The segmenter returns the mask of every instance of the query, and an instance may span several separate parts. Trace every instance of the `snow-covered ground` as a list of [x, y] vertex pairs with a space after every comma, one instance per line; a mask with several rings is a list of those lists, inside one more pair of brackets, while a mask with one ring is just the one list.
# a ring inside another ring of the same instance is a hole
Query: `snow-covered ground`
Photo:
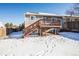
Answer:
[[71, 32], [59, 32], [61, 33], [59, 34], [63, 36], [74, 40], [78, 40], [79, 42], [79, 33]]
[[23, 34], [23, 32], [21, 31], [17, 31], [19, 32], [14, 32], [9, 35], [9, 38], [22, 38]]
[[60, 35], [49, 35], [51, 36], [39, 37], [28, 37], [23, 39], [17, 40], [13, 39], [15, 40], [8, 39], [4, 40], [0, 40], [0, 55], [3, 56], [79, 56], [79, 41], [72, 40], [69, 38], [64, 37]]

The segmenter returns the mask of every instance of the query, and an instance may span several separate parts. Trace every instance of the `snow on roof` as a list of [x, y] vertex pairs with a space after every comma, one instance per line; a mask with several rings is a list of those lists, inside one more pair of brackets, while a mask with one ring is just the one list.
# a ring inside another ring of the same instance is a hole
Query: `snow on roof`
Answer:
[[57, 15], [55, 14], [48, 13], [36, 12], [28, 12], [25, 14], [29, 14], [38, 15], [49, 15], [47, 16]]
[[5, 27], [3, 23], [1, 21], [0, 23], [0, 27], [4, 27], [3, 28]]
[[[65, 16], [70, 16], [72, 15], [61, 14], [63, 15], [56, 14], [48, 13], [36, 12], [26, 12], [27, 15], [39, 15], [50, 16], [62, 16], [60, 17]], [[71, 16], [74, 17], [79, 17], [79, 16], [73, 15]]]
[[55, 14], [47, 13], [43, 13], [39, 12], [39, 14], [46, 15], [57, 15]]

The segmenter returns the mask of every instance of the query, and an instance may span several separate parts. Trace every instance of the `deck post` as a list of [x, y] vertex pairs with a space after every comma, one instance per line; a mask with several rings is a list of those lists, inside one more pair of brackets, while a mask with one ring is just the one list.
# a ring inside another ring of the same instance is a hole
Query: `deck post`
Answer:
[[56, 27], [55, 29], [55, 36], [56, 34]]
[[57, 28], [55, 28], [55, 36], [57, 33]]
[[42, 32], [40, 28], [40, 36], [42, 36]]
[[39, 36], [42, 36], [42, 32], [40, 28], [39, 27], [38, 32]]

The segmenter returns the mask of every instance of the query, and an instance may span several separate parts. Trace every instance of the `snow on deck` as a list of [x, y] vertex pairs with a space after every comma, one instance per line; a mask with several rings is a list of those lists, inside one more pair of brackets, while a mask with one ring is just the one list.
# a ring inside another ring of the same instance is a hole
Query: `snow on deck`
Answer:
[[0, 55], [3, 56], [79, 56], [79, 41], [70, 40], [69, 38], [66, 38], [60, 35], [49, 35], [51, 36], [41, 37], [28, 37], [23, 39], [17, 40], [5, 39], [7, 40], [0, 40]]

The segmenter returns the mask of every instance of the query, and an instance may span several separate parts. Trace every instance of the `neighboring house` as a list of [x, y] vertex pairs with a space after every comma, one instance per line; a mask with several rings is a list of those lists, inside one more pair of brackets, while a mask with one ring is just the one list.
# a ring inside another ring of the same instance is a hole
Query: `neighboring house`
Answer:
[[69, 16], [71, 17], [66, 17], [64, 20], [64, 29], [68, 30], [69, 31], [74, 31], [79, 32], [79, 16]]
[[6, 29], [4, 25], [3, 26], [2, 22], [0, 22], [0, 38], [2, 38], [6, 37]]
[[51, 29], [54, 29], [54, 34], [58, 34], [58, 31], [61, 29], [63, 29], [71, 31], [79, 31], [79, 16], [75, 16], [65, 15], [60, 15], [45, 13], [34, 13], [28, 12], [24, 14], [25, 18], [25, 26], [24, 33], [25, 37], [35, 32], [37, 32], [40, 36], [41, 34], [41, 36], [45, 34], [46, 35], [49, 31], [50, 33]]

